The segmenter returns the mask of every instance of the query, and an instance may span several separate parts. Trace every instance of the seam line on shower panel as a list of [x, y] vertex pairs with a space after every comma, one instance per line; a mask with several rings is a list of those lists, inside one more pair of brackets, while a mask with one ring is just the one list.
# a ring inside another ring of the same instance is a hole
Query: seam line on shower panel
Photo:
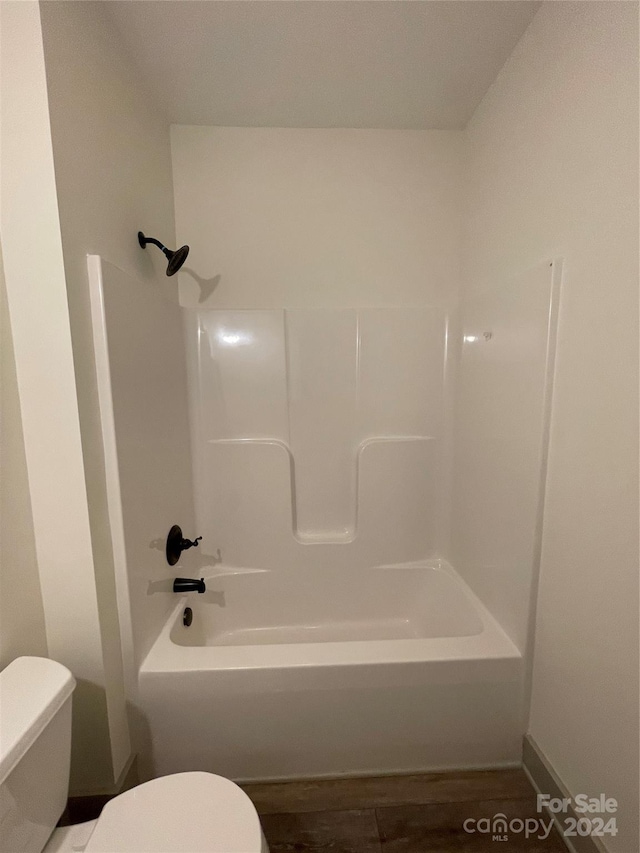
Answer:
[[[356, 343], [355, 358], [355, 382], [354, 419], [357, 431], [361, 425], [361, 354], [361, 312], [354, 308], [356, 331], [355, 339]], [[360, 496], [360, 451], [361, 443], [356, 447], [355, 462], [350, 473], [350, 481], [353, 498], [355, 504], [352, 516], [354, 520], [353, 540], [357, 536], [359, 524]]]
[[290, 357], [290, 347], [288, 323], [287, 320], [288, 311], [285, 307], [282, 311], [283, 336], [284, 356], [285, 379], [286, 399], [287, 425], [287, 442], [290, 443], [291, 439], [291, 380]]
[[296, 490], [295, 461], [290, 447], [291, 437], [291, 376], [290, 353], [290, 345], [288, 321], [288, 309], [282, 308], [282, 317], [284, 358], [287, 427], [287, 440], [285, 447], [289, 457], [290, 497], [290, 504], [291, 526], [292, 533], [295, 537], [297, 529], [297, 503]]

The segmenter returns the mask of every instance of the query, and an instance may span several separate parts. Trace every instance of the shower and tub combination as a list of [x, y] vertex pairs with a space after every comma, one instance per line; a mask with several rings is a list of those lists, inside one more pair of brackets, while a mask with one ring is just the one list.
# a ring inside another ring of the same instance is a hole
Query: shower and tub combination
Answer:
[[[426, 303], [228, 310], [167, 300], [151, 285], [92, 255], [89, 262], [102, 425], [127, 686], [136, 713], [143, 775], [206, 769], [237, 780], [305, 778], [512, 765], [520, 762], [527, 672], [527, 639], [534, 596], [560, 264], [547, 261], [454, 311]], [[175, 525], [198, 538], [169, 565], [165, 535]], [[487, 566], [501, 582], [486, 586]]]

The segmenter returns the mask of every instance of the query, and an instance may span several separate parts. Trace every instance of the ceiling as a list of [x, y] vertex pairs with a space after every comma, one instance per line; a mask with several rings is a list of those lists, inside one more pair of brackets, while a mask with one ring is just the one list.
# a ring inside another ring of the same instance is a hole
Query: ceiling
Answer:
[[464, 127], [541, 4], [524, 0], [259, 0], [106, 0], [105, 5], [115, 20], [125, 43], [160, 105], [172, 123], [235, 126], [457, 129]]

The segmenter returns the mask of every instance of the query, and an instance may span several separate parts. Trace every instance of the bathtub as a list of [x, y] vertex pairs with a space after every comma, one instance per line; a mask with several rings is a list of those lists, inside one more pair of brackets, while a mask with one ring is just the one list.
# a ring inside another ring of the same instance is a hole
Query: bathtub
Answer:
[[[206, 769], [239, 781], [365, 775], [515, 765], [521, 758], [523, 665], [520, 653], [486, 609], [448, 564], [436, 562], [340, 572], [228, 571], [207, 579], [207, 593], [182, 596], [139, 670], [139, 703], [146, 736], [146, 771], [149, 775]], [[184, 608], [192, 608], [192, 625], [183, 625]]]

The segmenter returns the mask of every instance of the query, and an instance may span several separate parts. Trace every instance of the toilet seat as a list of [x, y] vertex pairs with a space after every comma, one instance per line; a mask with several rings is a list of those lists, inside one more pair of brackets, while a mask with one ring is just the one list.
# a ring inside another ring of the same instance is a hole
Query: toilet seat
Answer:
[[105, 806], [85, 849], [85, 853], [215, 853], [258, 853], [266, 849], [257, 812], [248, 796], [230, 780], [205, 772], [187, 772], [158, 778], [142, 784], [110, 800]]

